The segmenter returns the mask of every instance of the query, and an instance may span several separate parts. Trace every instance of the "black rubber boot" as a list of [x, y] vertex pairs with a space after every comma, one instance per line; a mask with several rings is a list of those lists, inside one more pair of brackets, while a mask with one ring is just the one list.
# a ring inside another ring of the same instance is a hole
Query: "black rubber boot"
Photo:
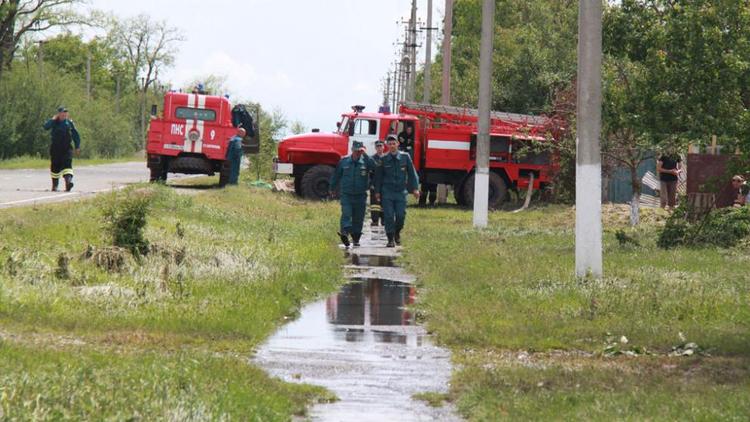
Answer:
[[348, 236], [348, 235], [337, 232], [344, 246], [348, 248], [350, 246], [350, 242]]
[[401, 245], [400, 231], [397, 231], [395, 234], [394, 238], [396, 246], [397, 245]]
[[58, 191], [59, 182], [59, 178], [52, 178], [52, 186], [51, 190], [54, 191]]
[[71, 191], [74, 186], [74, 184], [72, 181], [73, 176], [71, 175], [66, 175], [64, 176], [65, 184], [65, 188], [66, 192], [67, 192]]
[[358, 247], [360, 246], [360, 242], [361, 234], [352, 234], [353, 245], [354, 247]]
[[386, 247], [393, 248], [391, 247], [395, 247], [394, 240], [394, 234], [390, 233], [387, 234], [387, 239], [388, 239]]

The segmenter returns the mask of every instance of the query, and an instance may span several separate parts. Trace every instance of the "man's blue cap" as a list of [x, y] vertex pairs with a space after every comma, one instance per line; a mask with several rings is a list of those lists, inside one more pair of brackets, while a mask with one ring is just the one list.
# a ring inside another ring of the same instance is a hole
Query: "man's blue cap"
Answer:
[[363, 147], [364, 146], [362, 142], [360, 141], [353, 141], [352, 144], [352, 149], [358, 149]]
[[61, 106], [57, 108], [57, 112], [59, 113], [64, 112], [68, 112], [67, 108], [63, 106]]

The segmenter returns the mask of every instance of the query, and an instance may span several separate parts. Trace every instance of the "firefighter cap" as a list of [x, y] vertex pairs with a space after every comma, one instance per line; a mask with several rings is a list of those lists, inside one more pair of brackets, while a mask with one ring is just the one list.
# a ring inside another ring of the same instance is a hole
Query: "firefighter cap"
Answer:
[[57, 112], [60, 113], [64, 112], [68, 112], [68, 109], [66, 107], [62, 106], [61, 106], [57, 108]]
[[382, 140], [378, 140], [375, 142], [375, 146], [384, 146], [385, 142]]
[[353, 141], [352, 144], [352, 149], [358, 149], [363, 147], [364, 146], [362, 142], [360, 141]]
[[396, 136], [392, 134], [390, 134], [386, 137], [386, 141], [395, 140], [397, 140]]

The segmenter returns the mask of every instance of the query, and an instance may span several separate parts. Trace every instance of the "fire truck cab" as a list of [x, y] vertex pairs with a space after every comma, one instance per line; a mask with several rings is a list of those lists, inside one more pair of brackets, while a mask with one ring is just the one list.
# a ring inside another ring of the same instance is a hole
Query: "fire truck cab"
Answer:
[[[275, 173], [293, 175], [297, 194], [310, 199], [325, 199], [328, 194], [328, 182], [340, 158], [348, 154], [353, 141], [362, 141], [369, 153], [373, 153], [375, 140], [384, 140], [388, 134], [399, 135], [407, 125], [413, 127], [414, 145], [410, 153], [422, 181], [452, 185], [458, 204], [469, 205], [473, 203], [474, 170], [476, 165], [477, 111], [471, 109], [424, 104], [404, 103], [399, 107], [399, 113], [363, 113], [363, 107], [355, 106], [352, 113], [343, 114], [337, 131], [331, 134], [315, 133], [294, 136], [280, 141], [274, 165]], [[491, 121], [491, 137], [489, 203], [491, 207], [497, 207], [505, 200], [509, 189], [526, 189], [531, 183], [533, 189], [541, 189], [551, 182], [552, 170], [555, 164], [549, 151], [535, 151], [526, 147], [535, 141], [544, 142], [550, 140], [551, 120], [544, 117], [494, 112]]]
[[278, 145], [278, 155], [274, 160], [274, 173], [294, 176], [295, 193], [309, 199], [326, 199], [329, 193], [329, 180], [341, 158], [349, 154], [354, 141], [361, 141], [369, 153], [374, 153], [376, 140], [385, 140], [387, 135], [393, 133], [398, 134], [406, 125], [414, 126], [414, 134], [419, 126], [419, 121], [415, 116], [398, 114], [376, 113], [365, 113], [362, 106], [354, 106], [352, 113], [344, 113], [337, 124], [338, 130], [333, 133], [316, 132], [292, 136], [284, 139]]
[[[153, 105], [152, 116], [147, 136], [147, 165], [150, 170], [150, 181], [166, 181], [168, 173], [200, 174], [213, 175], [220, 172], [220, 186], [226, 185], [229, 175], [229, 163], [227, 159], [228, 142], [238, 131], [233, 123], [232, 106], [227, 98], [220, 96], [170, 92], [165, 95], [163, 113], [157, 117]], [[244, 152], [256, 152], [259, 147], [256, 130], [247, 130], [255, 137], [247, 137], [243, 142]]]

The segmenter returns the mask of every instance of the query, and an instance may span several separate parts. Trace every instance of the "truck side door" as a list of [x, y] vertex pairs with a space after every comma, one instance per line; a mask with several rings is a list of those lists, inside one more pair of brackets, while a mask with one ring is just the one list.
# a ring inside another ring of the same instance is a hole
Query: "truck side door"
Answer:
[[366, 148], [369, 155], [375, 152], [375, 143], [378, 139], [378, 125], [379, 123], [377, 119], [361, 118], [356, 118], [350, 130], [349, 145], [349, 150], [350, 152], [353, 141], [361, 141]]

